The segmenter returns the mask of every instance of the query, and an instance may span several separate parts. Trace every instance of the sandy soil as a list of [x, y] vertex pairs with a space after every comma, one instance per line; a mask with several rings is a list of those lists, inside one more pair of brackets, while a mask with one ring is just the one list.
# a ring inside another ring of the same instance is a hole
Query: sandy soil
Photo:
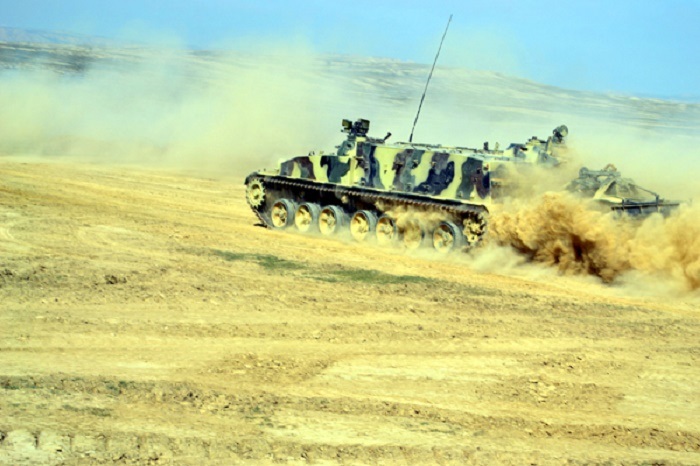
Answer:
[[245, 203], [241, 178], [222, 180], [158, 170], [5, 159], [0, 162], [0, 464], [270, 464], [700, 464], [700, 317], [695, 300], [617, 296], [604, 284], [555, 278], [551, 282], [476, 272], [463, 260], [438, 260], [339, 241], [264, 230]]

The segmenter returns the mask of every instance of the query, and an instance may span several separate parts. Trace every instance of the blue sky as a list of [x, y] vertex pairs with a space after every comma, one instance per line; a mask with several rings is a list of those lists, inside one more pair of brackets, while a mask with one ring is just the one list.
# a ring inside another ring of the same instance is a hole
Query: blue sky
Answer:
[[675, 98], [700, 97], [700, 0], [581, 0], [575, 1], [525, 0], [365, 1], [299, 0], [295, 1], [177, 0], [106, 1], [98, 0], [74, 0], [63, 2], [44, 0], [0, 0], [0, 26], [60, 31], [142, 41], [185, 45], [200, 48], [229, 48], [243, 50], [259, 46], [296, 46], [317, 52], [387, 57], [422, 63], [431, 63], [450, 12], [454, 15], [439, 64], [496, 71], [566, 88]]

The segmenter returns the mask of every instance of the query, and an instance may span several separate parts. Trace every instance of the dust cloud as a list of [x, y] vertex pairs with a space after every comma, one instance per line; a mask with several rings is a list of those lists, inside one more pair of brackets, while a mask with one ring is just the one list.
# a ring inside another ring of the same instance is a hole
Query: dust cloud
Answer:
[[413, 228], [416, 224], [420, 226], [423, 231], [432, 231], [441, 221], [448, 220], [449, 216], [443, 212], [437, 211], [427, 211], [405, 206], [399, 205], [390, 208], [386, 210], [386, 214], [395, 220], [397, 228], [401, 231]]
[[[470, 259], [476, 269], [503, 272], [527, 269], [527, 276], [536, 276], [544, 273], [535, 264], [544, 265], [564, 275], [597, 277], [607, 283], [625, 285], [629, 291], [636, 291], [639, 287], [652, 288], [658, 293], [697, 292], [700, 286], [700, 208], [691, 199], [700, 197], [700, 190], [695, 179], [700, 163], [695, 147], [699, 147], [700, 136], [690, 131], [677, 131], [678, 126], [657, 118], [653, 127], [635, 122], [590, 121], [580, 115], [572, 115], [561, 120], [573, 123], [565, 152], [558, 154], [563, 163], [555, 169], [533, 167], [511, 174], [510, 179], [515, 187], [507, 198], [491, 207], [486, 245], [472, 252]], [[660, 194], [661, 198], [680, 201], [682, 205], [667, 217], [657, 214], [641, 219], [617, 215], [595, 201], [583, 199], [567, 192], [565, 186], [577, 176], [579, 168], [602, 169], [607, 163], [614, 163], [624, 177], [632, 178], [640, 185]]]
[[[80, 73], [60, 74], [49, 71], [4, 71], [0, 76], [0, 155], [28, 155], [171, 168], [195, 169], [211, 174], [238, 177], [308, 151], [333, 147], [341, 138], [338, 124], [341, 118], [367, 117], [373, 121], [373, 134], [409, 129], [423, 85], [423, 72], [410, 65], [393, 62], [321, 57], [304, 46], [263, 45], [248, 53], [134, 49], [96, 50], [97, 64]], [[546, 264], [564, 274], [599, 277], [606, 282], [619, 282], [636, 273], [669, 281], [686, 290], [700, 289], [700, 225], [698, 207], [685, 204], [667, 219], [657, 215], [638, 221], [618, 218], [562, 191], [581, 166], [597, 169], [613, 162], [623, 173], [666, 198], [683, 200], [700, 197], [696, 179], [700, 136], [695, 129], [700, 113], [697, 105], [585, 95], [563, 90], [540, 89], [533, 83], [491, 74], [444, 70], [436, 75], [417, 134], [420, 140], [477, 147], [482, 141], [523, 142], [535, 132], [541, 136], [563, 122], [571, 129], [564, 164], [555, 171], [524, 173], [514, 197], [492, 209], [489, 227], [490, 244], [471, 255], [476, 268], [487, 262], [521, 268], [526, 262]], [[417, 221], [431, 228], [445, 218], [443, 214], [409, 211], [393, 212], [401, 229]]]
[[554, 267], [562, 274], [594, 275], [609, 283], [630, 272], [672, 283], [679, 289], [696, 290], [700, 289], [700, 208], [693, 205], [683, 205], [666, 218], [659, 213], [640, 220], [619, 216], [611, 212], [602, 211], [590, 201], [583, 200], [565, 192], [548, 192], [531, 201], [515, 200], [505, 203], [491, 214], [489, 225], [489, 241], [498, 245], [510, 247], [521, 253], [526, 260]]
[[[239, 176], [274, 163], [279, 159], [302, 154], [335, 136], [338, 124], [318, 109], [328, 100], [343, 100], [342, 92], [330, 82], [319, 83], [312, 53], [304, 50], [271, 49], [249, 56], [219, 53], [214, 56], [183, 51], [139, 50], [105, 60], [79, 74], [60, 74], [46, 70], [5, 72], [0, 75], [0, 154], [66, 157], [109, 163], [131, 163], [164, 167], [208, 169]], [[318, 86], [323, 86], [323, 96], [319, 98]]]

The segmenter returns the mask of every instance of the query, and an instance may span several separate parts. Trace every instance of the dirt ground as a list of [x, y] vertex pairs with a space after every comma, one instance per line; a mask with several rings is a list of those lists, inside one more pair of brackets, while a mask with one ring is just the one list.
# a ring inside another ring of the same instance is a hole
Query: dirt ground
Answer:
[[695, 298], [643, 297], [613, 292], [609, 285], [548, 274], [546, 279], [478, 272], [463, 258], [442, 260], [343, 241], [268, 230], [255, 225], [257, 219], [245, 203], [242, 178], [217, 179], [154, 169], [6, 158], [0, 159], [0, 464], [514, 464], [700, 464], [700, 315]]

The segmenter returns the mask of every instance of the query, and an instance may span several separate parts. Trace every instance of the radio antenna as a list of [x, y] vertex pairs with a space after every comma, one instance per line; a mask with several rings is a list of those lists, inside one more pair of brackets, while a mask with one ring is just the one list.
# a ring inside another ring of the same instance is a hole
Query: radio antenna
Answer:
[[417, 113], [413, 125], [409, 139], [409, 142], [412, 142], [414, 132], [420, 113], [422, 106], [428, 87], [431, 78], [437, 62], [440, 52], [452, 18], [452, 13], [448, 20], [447, 25], [444, 32], [436, 55], [430, 72], [428, 77], [424, 91], [421, 97]]

